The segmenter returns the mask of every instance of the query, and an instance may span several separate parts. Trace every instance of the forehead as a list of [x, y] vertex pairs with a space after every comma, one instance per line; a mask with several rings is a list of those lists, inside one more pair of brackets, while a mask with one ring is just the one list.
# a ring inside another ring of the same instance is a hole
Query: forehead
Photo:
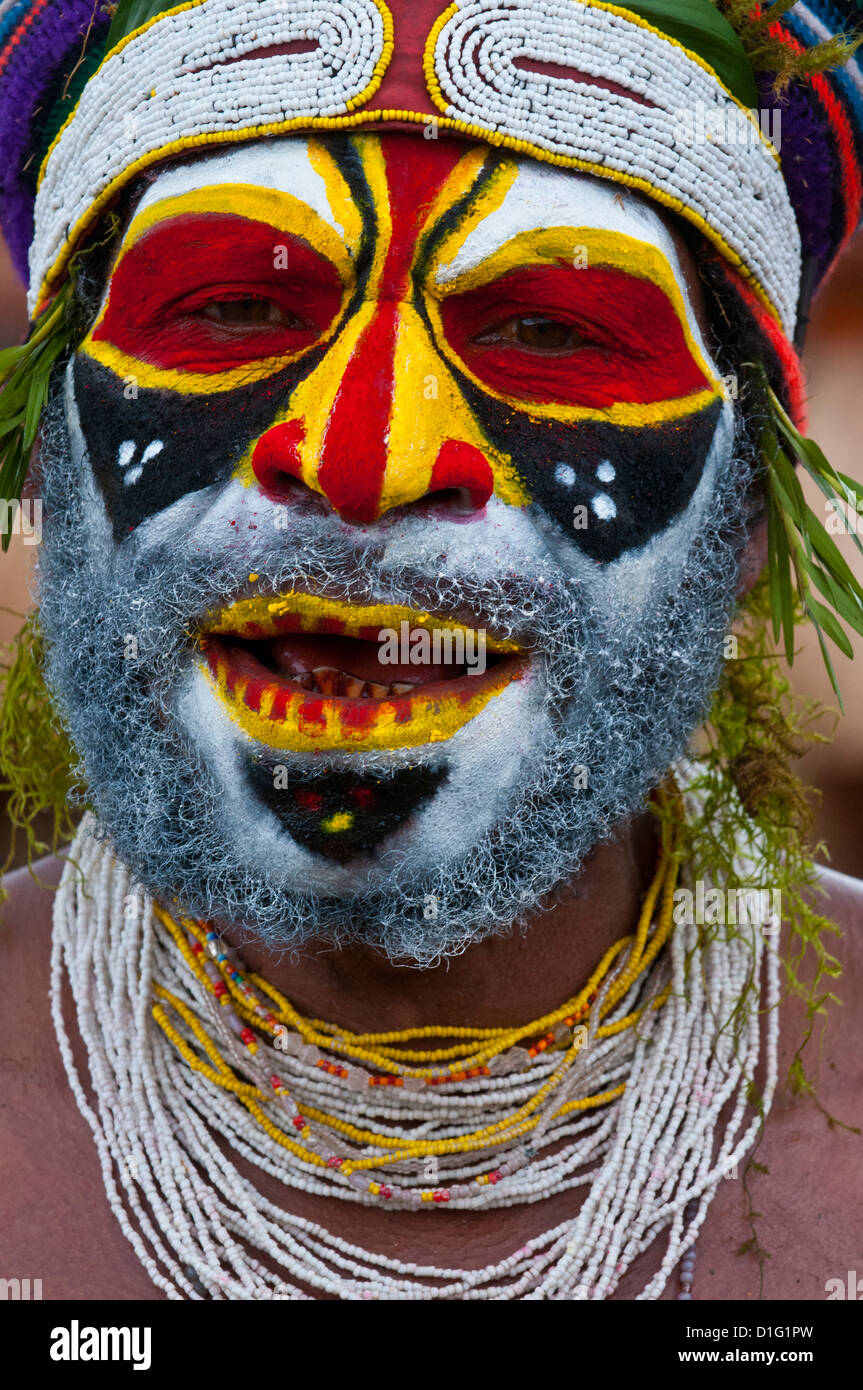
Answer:
[[[450, 260], [439, 267], [439, 280], [453, 279], [518, 234], [551, 226], [601, 230], [649, 243], [661, 252], [678, 280], [684, 281], [684, 271], [673, 236], [657, 210], [639, 195], [591, 175], [555, 169], [527, 157], [507, 157], [512, 170], [504, 195], [478, 216], [472, 215], [470, 229]], [[336, 185], [318, 152], [323, 148], [344, 148], [343, 138], [291, 136], [265, 141], [255, 141], [163, 169], [154, 179], [136, 208], [136, 215], [191, 191], [214, 190], [217, 205], [242, 215], [242, 203], [232, 206], [231, 185], [245, 185], [284, 193], [306, 205], [344, 240], [350, 239], [344, 207], [345, 185], [340, 179]], [[394, 137], [399, 162], [416, 163], [418, 175], [425, 167], [429, 144], [420, 136], [405, 134]], [[488, 151], [489, 147], [471, 142], [447, 142], [455, 157]], [[350, 141], [361, 157], [380, 142], [377, 135], [363, 134]], [[415, 198], [421, 204], [425, 190], [418, 176]], [[379, 182], [370, 189], [373, 198], [382, 196]], [[454, 184], [453, 204], [465, 185]], [[458, 221], [458, 206], [453, 206], [450, 213]]]

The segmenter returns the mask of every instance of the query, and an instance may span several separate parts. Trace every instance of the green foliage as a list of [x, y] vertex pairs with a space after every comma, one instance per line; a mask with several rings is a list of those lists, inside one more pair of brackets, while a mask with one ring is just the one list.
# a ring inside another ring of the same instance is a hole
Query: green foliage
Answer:
[[[20, 499], [28, 471], [31, 455], [55, 370], [65, 355], [70, 352], [81, 332], [80, 313], [76, 288], [79, 276], [85, 274], [91, 257], [98, 256], [116, 237], [120, 224], [117, 212], [110, 212], [103, 221], [101, 237], [76, 252], [71, 258], [66, 278], [54, 297], [33, 322], [27, 342], [0, 351], [0, 503]], [[2, 550], [7, 551], [12, 529], [7, 526], [2, 535]]]
[[710, 65], [733, 94], [747, 107], [754, 107], [758, 101], [752, 66], [742, 43], [731, 24], [711, 0], [627, 0], [625, 7], [699, 56]]
[[113, 12], [106, 43], [106, 52], [110, 52], [123, 38], [158, 15], [176, 7], [179, 0], [120, 0], [117, 4], [105, 6], [109, 13]]
[[[73, 280], [69, 278], [51, 303], [34, 322], [31, 334], [25, 344], [0, 350], [0, 488], [0, 499], [11, 501], [21, 496], [42, 412], [47, 401], [52, 371], [59, 358], [68, 347], [70, 338], [70, 313], [74, 298]], [[2, 550], [8, 550], [12, 526], [6, 526], [2, 536]]]
[[[855, 516], [863, 509], [863, 494], [855, 480], [835, 470], [814, 441], [804, 438], [797, 430], [758, 367], [768, 406], [768, 419], [762, 432], [761, 447], [764, 462], [768, 523], [768, 556], [771, 598], [771, 618], [775, 640], [782, 636], [789, 666], [793, 663], [795, 612], [799, 610], [812, 622], [831, 683], [842, 708], [841, 696], [825, 638], [835, 643], [846, 656], [853, 659], [853, 648], [839, 618], [863, 637], [863, 589], [822, 523], [806, 502], [793, 461], [800, 463], [832, 507]], [[855, 531], [850, 531], [861, 555], [863, 547]]]
[[769, 33], [769, 27], [793, 7], [797, 0], [774, 0], [769, 4], [757, 5], [751, 0], [714, 0], [718, 7], [738, 34], [754, 72], [774, 73], [774, 89], [779, 94], [792, 80], [804, 80], [811, 75], [841, 66], [848, 61], [863, 41], [863, 36], [836, 36], [798, 52]]
[[[831, 986], [842, 968], [826, 944], [839, 928], [816, 909], [820, 892], [810, 837], [813, 815], [812, 800], [796, 772], [795, 763], [812, 743], [828, 741], [815, 727], [824, 713], [814, 703], [794, 698], [771, 639], [772, 608], [769, 581], [765, 573], [740, 608], [737, 629], [738, 655], [726, 663], [688, 785], [690, 808], [675, 849], [693, 880], [706, 879], [720, 887], [738, 887], [740, 844], [748, 842], [758, 850], [760, 883], [780, 890], [784, 921], [789, 925], [788, 946], [783, 958], [787, 989], [804, 1001], [806, 1022], [787, 1077], [793, 1091], [812, 1091], [802, 1060], [818, 1019], [825, 1016], [828, 1003], [837, 1002]], [[758, 1003], [758, 982], [754, 980], [740, 1000], [736, 1019], [719, 1021], [733, 1030]], [[671, 813], [658, 805], [656, 811], [665, 827]], [[758, 1089], [753, 1087], [752, 1102], [760, 1108]]]
[[[36, 619], [31, 615], [25, 622], [15, 642], [8, 649], [9, 661], [0, 663], [0, 792], [7, 796], [6, 813], [12, 829], [9, 852], [0, 872], [4, 874], [13, 860], [21, 834], [25, 837], [28, 863], [58, 849], [73, 837], [77, 818], [71, 807], [72, 798], [82, 789], [73, 772], [74, 755], [67, 736], [54, 709], [42, 675], [42, 640]], [[40, 840], [33, 825], [37, 815], [48, 811], [54, 819], [49, 841]]]

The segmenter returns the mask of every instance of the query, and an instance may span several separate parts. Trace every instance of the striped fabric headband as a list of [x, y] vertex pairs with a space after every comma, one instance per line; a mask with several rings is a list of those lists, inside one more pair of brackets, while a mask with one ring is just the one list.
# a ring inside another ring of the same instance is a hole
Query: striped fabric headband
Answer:
[[[165, 11], [157, 4], [125, 8], [151, 17], [112, 43], [47, 152], [39, 177], [30, 260], [30, 312], [61, 282], [69, 257], [106, 206], [136, 174], [161, 160], [214, 144], [302, 130], [436, 122], [440, 127], [629, 185], [691, 221], [743, 277], [787, 335], [793, 334], [801, 272], [801, 238], [777, 153], [745, 102], [755, 98], [755, 79], [734, 54], [735, 35], [709, 0], [685, 0], [692, 15], [702, 11], [723, 28], [708, 50], [727, 78], [691, 47], [693, 25], [677, 39], [634, 11], [595, 0], [521, 0], [502, 8], [496, 0], [456, 0], [441, 14], [439, 0], [416, 0], [392, 14], [382, 0], [193, 0]], [[681, 131], [689, 114], [697, 114], [705, 135], [687, 139]]]

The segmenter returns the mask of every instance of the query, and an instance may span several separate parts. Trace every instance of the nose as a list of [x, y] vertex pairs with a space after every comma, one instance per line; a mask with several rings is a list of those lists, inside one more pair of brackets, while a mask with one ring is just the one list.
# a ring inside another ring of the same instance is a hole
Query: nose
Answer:
[[437, 351], [418, 312], [410, 305], [384, 303], [356, 316], [358, 320], [291, 396], [290, 417], [273, 425], [255, 444], [250, 465], [261, 490], [282, 503], [300, 489], [320, 494], [341, 518], [355, 524], [370, 524], [392, 510], [434, 499], [444, 510], [481, 512], [495, 489], [494, 452], [477, 425], [445, 360]]
[[484, 453], [469, 442], [452, 439], [443, 441], [433, 466], [427, 489], [400, 502], [393, 495], [388, 505], [380, 506], [376, 490], [364, 485], [363, 477], [352, 479], [347, 477], [330, 480], [330, 490], [310, 488], [304, 481], [300, 446], [306, 434], [302, 421], [292, 420], [275, 425], [260, 438], [253, 453], [252, 468], [261, 490], [274, 501], [285, 503], [301, 495], [321, 492], [344, 520], [359, 524], [371, 522], [398, 505], [410, 505], [411, 501], [435, 502], [441, 510], [464, 515], [481, 512], [494, 491], [493, 471]]

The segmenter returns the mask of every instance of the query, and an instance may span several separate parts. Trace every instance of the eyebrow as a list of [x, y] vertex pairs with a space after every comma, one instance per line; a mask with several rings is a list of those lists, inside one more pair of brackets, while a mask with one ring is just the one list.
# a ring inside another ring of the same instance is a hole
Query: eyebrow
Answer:
[[434, 278], [434, 288], [442, 298], [493, 283], [511, 271], [544, 265], [561, 269], [569, 268], [574, 276], [586, 269], [613, 269], [634, 279], [648, 280], [665, 293], [685, 321], [689, 319], [684, 291], [671, 263], [660, 247], [630, 234], [607, 229], [564, 224], [523, 229], [508, 237], [471, 264], [454, 274], [446, 272], [446, 267], [451, 266], [465, 243], [459, 246], [444, 268], [444, 275]]
[[351, 283], [354, 273], [352, 247], [310, 204], [292, 194], [255, 184], [217, 184], [189, 190], [163, 198], [140, 210], [130, 223], [111, 268], [108, 286], [121, 262], [134, 255], [150, 233], [181, 217], [192, 216], [203, 220], [210, 216], [233, 219], [238, 226], [258, 224], [270, 227], [279, 237], [301, 239], [335, 267], [344, 284]]

